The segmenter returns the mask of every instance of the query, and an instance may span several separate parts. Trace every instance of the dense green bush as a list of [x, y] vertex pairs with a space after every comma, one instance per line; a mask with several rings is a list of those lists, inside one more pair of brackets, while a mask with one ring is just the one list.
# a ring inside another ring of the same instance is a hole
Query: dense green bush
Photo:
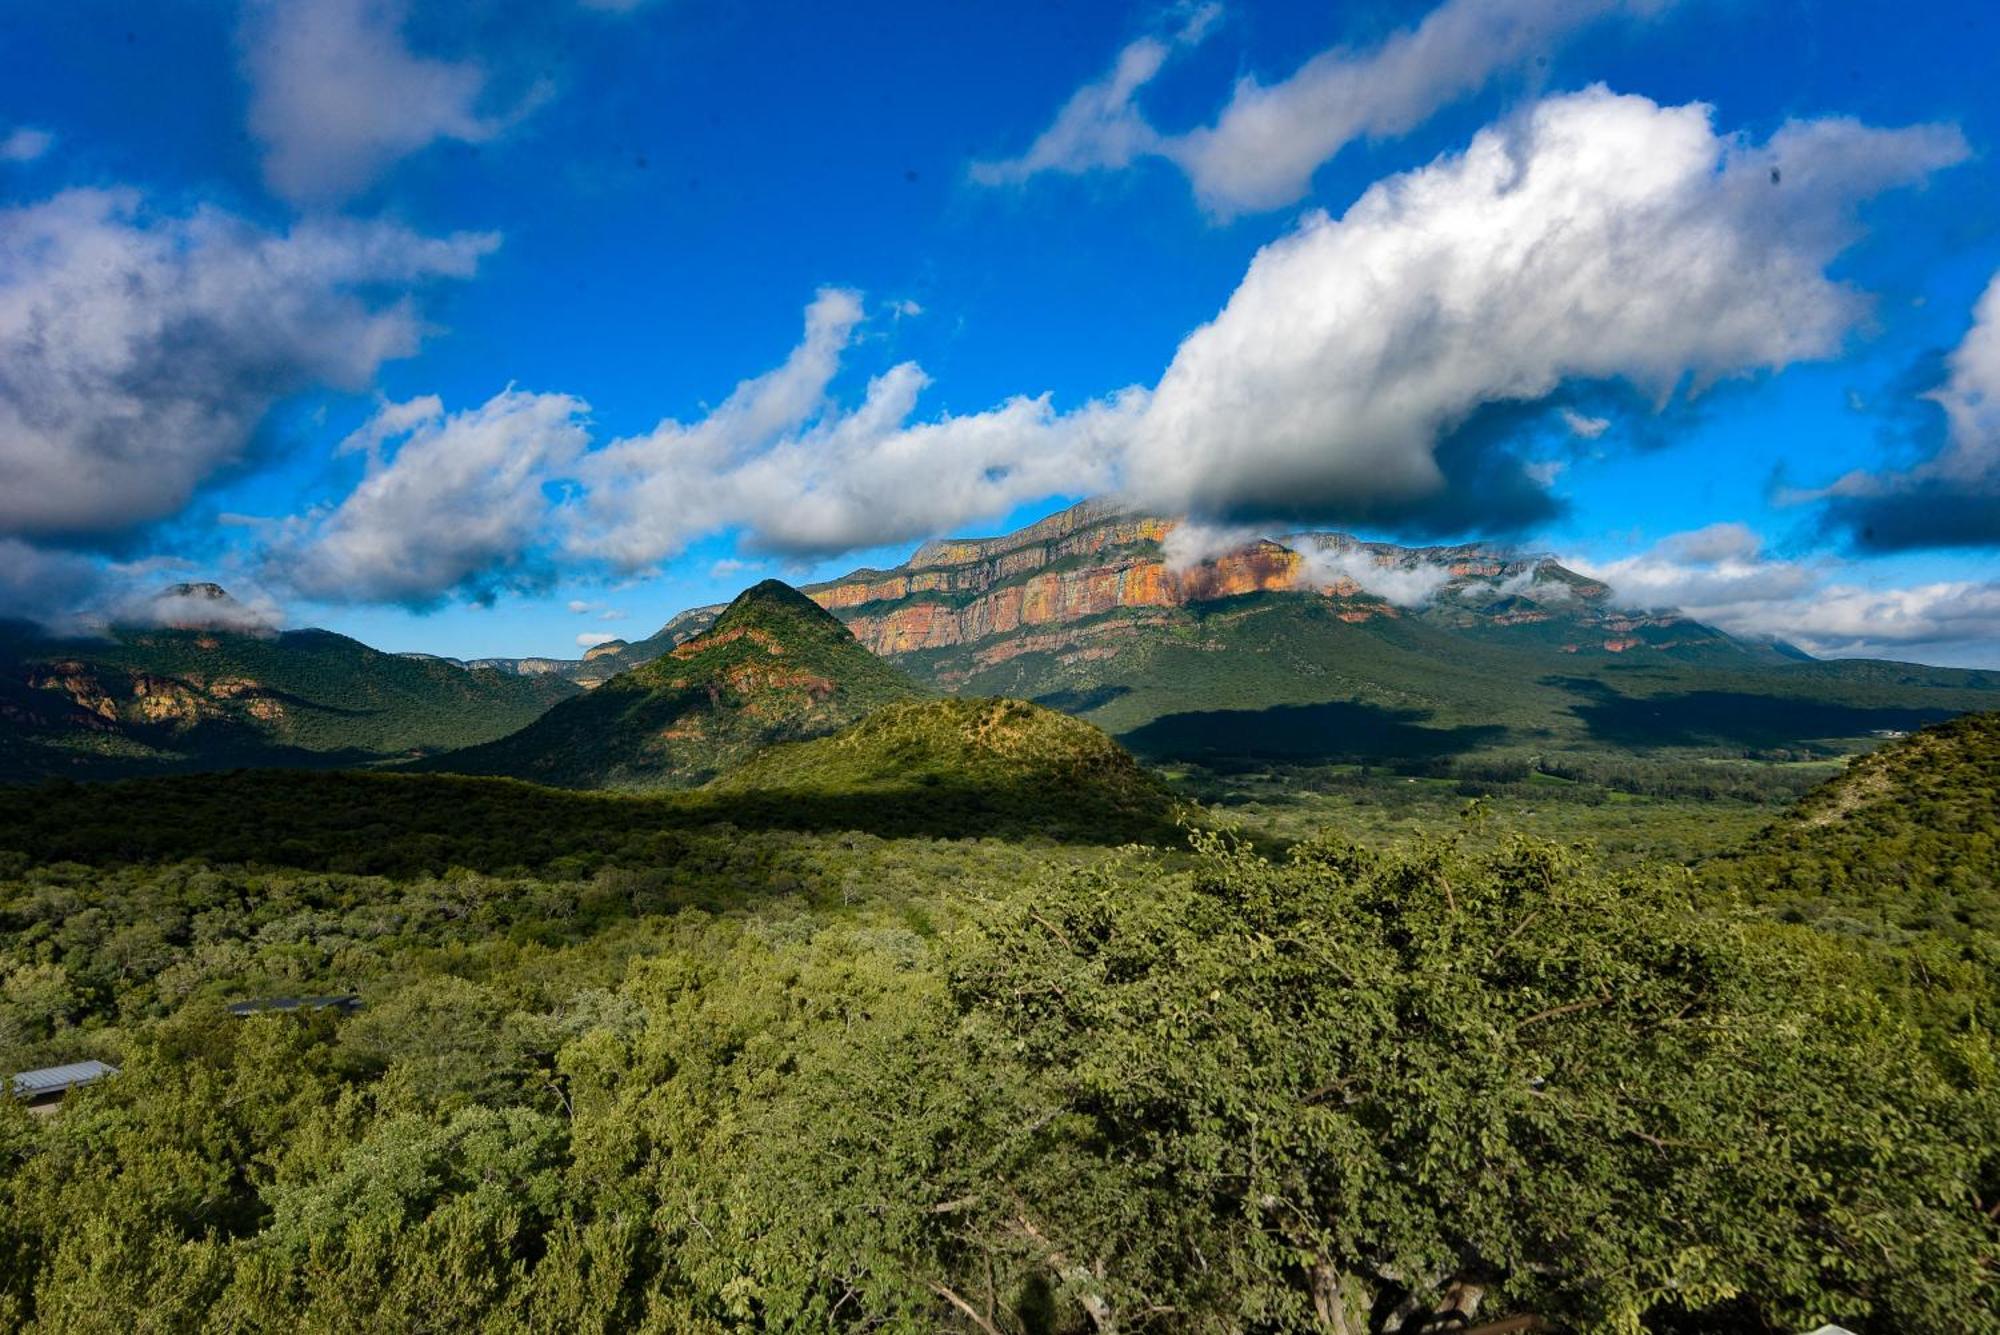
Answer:
[[[1888, 964], [1814, 930], [1704, 909], [1701, 889], [1681, 870], [1611, 871], [1553, 844], [1502, 840], [1476, 853], [1438, 842], [1386, 853], [1315, 839], [1275, 861], [1208, 835], [1186, 854], [719, 831], [684, 834], [672, 864], [608, 866], [583, 879], [453, 874], [405, 880], [199, 866], [17, 869], [3, 900], [7, 1014], [38, 1032], [18, 1056], [89, 1050], [124, 1067], [43, 1122], [0, 1107], [0, 1324], [36, 1329], [569, 1330], [1388, 1330], [1458, 1312], [1537, 1314], [1574, 1329], [1632, 1330], [1691, 1314], [1697, 1328], [1961, 1331], [1994, 1317], [1995, 1055], [1975, 977]], [[357, 986], [365, 1010], [227, 1019], [220, 1002], [247, 993]]]

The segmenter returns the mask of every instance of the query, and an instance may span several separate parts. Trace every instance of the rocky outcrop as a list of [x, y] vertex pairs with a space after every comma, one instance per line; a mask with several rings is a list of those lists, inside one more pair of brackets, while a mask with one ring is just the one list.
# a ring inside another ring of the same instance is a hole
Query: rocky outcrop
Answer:
[[30, 665], [24, 679], [30, 689], [53, 692], [108, 726], [125, 723], [187, 728], [239, 711], [265, 723], [282, 720], [286, 712], [282, 697], [254, 679], [228, 675], [209, 680], [198, 674], [175, 676], [151, 672], [104, 668], [77, 659]]

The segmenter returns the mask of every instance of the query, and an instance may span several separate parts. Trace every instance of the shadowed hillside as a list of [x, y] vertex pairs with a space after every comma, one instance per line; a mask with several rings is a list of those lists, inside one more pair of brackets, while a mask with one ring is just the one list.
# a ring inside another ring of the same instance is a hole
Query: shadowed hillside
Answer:
[[380, 876], [441, 875], [457, 867], [489, 874], [585, 874], [604, 867], [666, 867], [691, 857], [705, 830], [853, 831], [889, 837], [961, 839], [1000, 836], [1082, 844], [1179, 843], [1174, 799], [1113, 742], [1091, 726], [1021, 701], [941, 701], [890, 706], [834, 736], [771, 748], [727, 779], [696, 791], [637, 793], [572, 792], [506, 779], [435, 775], [244, 771], [84, 785], [0, 786], [0, 880], [23, 866], [62, 863], [106, 867], [197, 861]]

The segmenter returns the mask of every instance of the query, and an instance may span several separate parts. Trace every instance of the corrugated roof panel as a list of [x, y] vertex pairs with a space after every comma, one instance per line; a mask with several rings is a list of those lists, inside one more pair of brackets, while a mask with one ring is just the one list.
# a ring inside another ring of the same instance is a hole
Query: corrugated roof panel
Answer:
[[118, 1072], [116, 1068], [95, 1059], [60, 1066], [19, 1073], [12, 1078], [12, 1087], [15, 1097], [32, 1097], [43, 1094], [62, 1091]]

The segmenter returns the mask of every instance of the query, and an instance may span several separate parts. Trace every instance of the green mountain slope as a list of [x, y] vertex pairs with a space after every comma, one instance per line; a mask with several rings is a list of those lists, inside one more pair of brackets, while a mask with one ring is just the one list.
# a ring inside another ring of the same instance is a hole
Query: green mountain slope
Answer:
[[945, 825], [1045, 834], [1051, 837], [1152, 838], [1171, 829], [1175, 802], [1165, 788], [1101, 730], [1064, 714], [1022, 701], [951, 699], [887, 706], [834, 735], [767, 749], [708, 785], [701, 794], [740, 806], [827, 807], [828, 817], [815, 823], [836, 827], [835, 808], [906, 811], [912, 823], [936, 824], [945, 812], [963, 816]]
[[580, 688], [561, 679], [467, 670], [442, 660], [383, 653], [339, 634], [317, 630], [257, 634], [211, 629], [117, 629], [104, 639], [50, 639], [18, 624], [0, 636], [0, 778], [95, 777], [245, 766], [314, 766], [360, 764], [477, 744], [516, 729]]
[[859, 644], [840, 622], [793, 589], [773, 579], [741, 594], [709, 629], [670, 652], [559, 706], [510, 737], [427, 762], [420, 768], [466, 774], [504, 775], [570, 788], [689, 787], [699, 785], [769, 744], [828, 733], [883, 705], [918, 698], [923, 690]]
[[1909, 736], [1855, 761], [1846, 771], [1808, 794], [1787, 817], [1763, 831], [1742, 853], [1707, 864], [1707, 873], [1759, 903], [1787, 915], [1855, 934], [1893, 939], [1924, 932], [1962, 939], [1977, 933], [2000, 934], [2000, 712], [1964, 716]]
[[920, 679], [950, 678], [960, 693], [1029, 698], [1092, 721], [1149, 760], [1219, 765], [1336, 762], [1432, 766], [1464, 759], [1587, 757], [1606, 753], [1753, 756], [1782, 759], [1872, 746], [1876, 732], [1911, 730], [1967, 712], [2000, 706], [2000, 674], [1865, 662], [1798, 662], [1717, 641], [1640, 656], [1572, 654], [1545, 640], [1542, 626], [1468, 630], [1414, 615], [1353, 620], [1342, 603], [1290, 593], [1255, 593], [1171, 610], [1120, 610], [1078, 628], [1113, 651], [1086, 655], [1055, 648], [1017, 653], [984, 666], [960, 648], [912, 653], [895, 660]]

